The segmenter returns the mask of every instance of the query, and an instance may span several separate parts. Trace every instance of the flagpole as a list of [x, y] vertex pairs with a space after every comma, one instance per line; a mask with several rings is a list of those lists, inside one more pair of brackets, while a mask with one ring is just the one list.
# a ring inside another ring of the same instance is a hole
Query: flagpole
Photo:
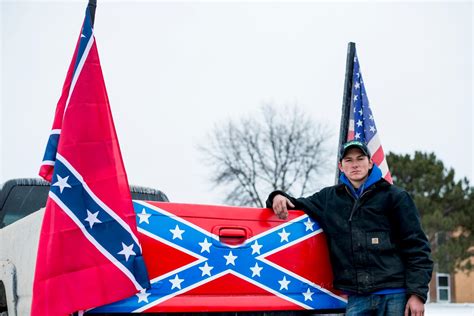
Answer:
[[90, 12], [91, 16], [91, 21], [93, 27], [94, 25], [95, 17], [95, 13], [97, 4], [97, 0], [89, 0], [88, 4], [88, 8]]
[[338, 147], [337, 151], [336, 174], [335, 183], [337, 184], [339, 181], [340, 171], [337, 165], [338, 165], [340, 158], [340, 153], [339, 149], [343, 143], [347, 142], [348, 132], [348, 127], [349, 123], [351, 98], [352, 88], [352, 80], [354, 63], [355, 49], [355, 42], [349, 42], [348, 46], [346, 64], [345, 80], [342, 105], [341, 118]]

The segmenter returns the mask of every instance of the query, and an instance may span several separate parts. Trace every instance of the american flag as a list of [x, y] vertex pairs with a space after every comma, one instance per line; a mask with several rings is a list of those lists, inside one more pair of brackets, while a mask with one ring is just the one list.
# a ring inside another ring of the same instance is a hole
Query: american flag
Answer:
[[389, 182], [393, 183], [392, 179], [376, 126], [373, 114], [371, 109], [360, 69], [359, 61], [356, 52], [354, 55], [352, 87], [349, 124], [348, 129], [348, 137], [347, 141], [354, 140], [362, 141], [366, 143], [371, 153], [373, 162], [381, 169], [383, 177]]
[[149, 281], [141, 251], [131, 196], [112, 117], [91, 22], [91, 13], [88, 7], [77, 44], [56, 110], [55, 118], [40, 173], [51, 185], [40, 236], [33, 291], [32, 316], [53, 315], [68, 315], [74, 312], [106, 304], [130, 296], [149, 286]]

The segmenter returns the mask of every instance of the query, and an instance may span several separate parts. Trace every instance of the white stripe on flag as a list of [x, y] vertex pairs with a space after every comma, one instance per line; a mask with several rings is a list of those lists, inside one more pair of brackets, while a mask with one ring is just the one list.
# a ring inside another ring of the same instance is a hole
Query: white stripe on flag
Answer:
[[381, 143], [379, 138], [378, 133], [376, 134], [375, 134], [371, 140], [367, 145], [369, 149], [371, 156], [381, 147]]
[[74, 75], [68, 92], [68, 96], [63, 114], [63, 118], [64, 117], [73, 91], [74, 91], [75, 85], [81, 72], [89, 53], [95, 39], [93, 29], [91, 35], [91, 36], [84, 51], [81, 59], [74, 73]]
[[355, 128], [354, 119], [350, 119], [349, 121], [348, 130], [354, 132]]
[[45, 160], [42, 162], [42, 165], [46, 165], [53, 166], [55, 165], [55, 161]]

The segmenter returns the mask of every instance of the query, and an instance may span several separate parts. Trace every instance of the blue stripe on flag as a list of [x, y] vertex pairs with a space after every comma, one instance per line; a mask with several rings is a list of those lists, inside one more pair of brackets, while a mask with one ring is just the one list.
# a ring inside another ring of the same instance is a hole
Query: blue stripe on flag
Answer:
[[55, 134], [51, 133], [49, 137], [43, 159], [43, 161], [54, 161], [56, 160], [56, 156], [59, 140], [60, 134]]
[[80, 61], [81, 60], [87, 45], [93, 33], [90, 12], [87, 8], [83, 25], [81, 32], [79, 45], [74, 70], [74, 75]]
[[[139, 246], [135, 241], [130, 233], [102, 207], [98, 203], [87, 191], [84, 187], [82, 182], [58, 159], [55, 165], [55, 172], [50, 191], [54, 194], [72, 211], [74, 216], [82, 223], [85, 229], [93, 238], [100, 245], [117, 261], [121, 264], [133, 275], [137, 278], [137, 282], [141, 284], [147, 284], [146, 280], [139, 280], [140, 275], [147, 275], [145, 271], [136, 271], [137, 265], [134, 259], [137, 255], [141, 257], [141, 251]], [[71, 187], [62, 187], [56, 184], [60, 182], [58, 176], [62, 179], [67, 179], [67, 184]], [[124, 250], [124, 246], [129, 248]]]

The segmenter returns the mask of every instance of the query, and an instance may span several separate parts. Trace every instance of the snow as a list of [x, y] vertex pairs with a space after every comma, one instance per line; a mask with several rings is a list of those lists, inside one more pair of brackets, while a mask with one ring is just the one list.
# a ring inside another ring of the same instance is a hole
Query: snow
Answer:
[[449, 304], [433, 303], [429, 303], [425, 305], [425, 315], [428, 316], [452, 316], [450, 315], [457, 316], [474, 316], [474, 304], [470, 303], [471, 304]]

